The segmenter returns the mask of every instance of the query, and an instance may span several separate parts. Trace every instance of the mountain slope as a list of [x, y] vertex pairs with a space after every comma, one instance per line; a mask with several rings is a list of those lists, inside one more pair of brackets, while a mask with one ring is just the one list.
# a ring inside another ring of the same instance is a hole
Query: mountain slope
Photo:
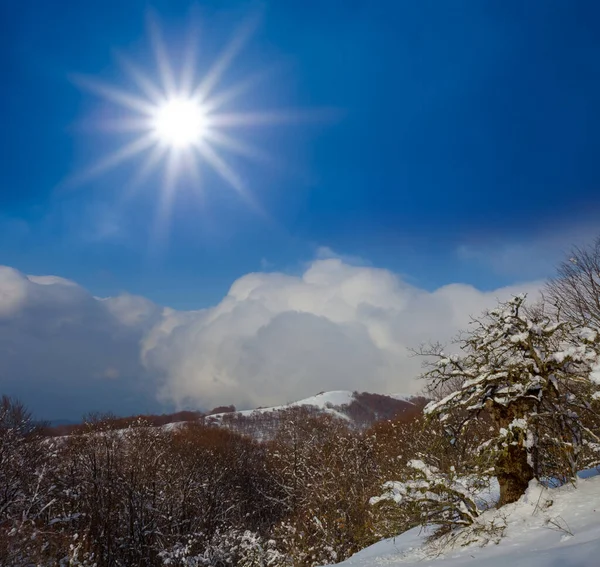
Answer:
[[[254, 415], [282, 411], [292, 408], [305, 407], [309, 406], [344, 419], [349, 419], [346, 415], [333, 408], [341, 408], [342, 406], [351, 404], [354, 399], [354, 395], [351, 391], [339, 390], [337, 391], [323, 392], [305, 399], [293, 402], [283, 405], [247, 410], [235, 411], [238, 415], [248, 417]], [[224, 413], [217, 413], [209, 417], [218, 419], [225, 415]]]
[[289, 420], [293, 415], [299, 416], [303, 419], [327, 416], [342, 420], [351, 428], [365, 429], [379, 421], [400, 418], [408, 420], [412, 419], [422, 410], [425, 399], [402, 394], [386, 395], [354, 392], [343, 390], [323, 392], [311, 397], [284, 405], [256, 409], [212, 414], [204, 418], [206, 424], [227, 427], [240, 433], [253, 436], [257, 439], [265, 440], [274, 438], [284, 422]]
[[364, 422], [370, 424], [381, 419], [388, 419], [419, 407], [423, 399], [418, 397], [404, 394], [375, 394], [364, 392], [360, 393], [344, 390], [322, 392], [314, 396], [283, 405], [246, 410], [216, 413], [208, 416], [208, 420], [217, 423], [225, 419], [240, 418], [259, 418], [260, 416], [273, 415], [302, 407], [317, 414], [328, 414], [360, 425]]

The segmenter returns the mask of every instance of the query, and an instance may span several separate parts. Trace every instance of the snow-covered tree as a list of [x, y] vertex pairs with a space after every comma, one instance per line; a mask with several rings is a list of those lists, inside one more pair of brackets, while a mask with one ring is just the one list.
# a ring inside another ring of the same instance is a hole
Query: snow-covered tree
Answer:
[[24, 405], [17, 400], [2, 395], [0, 399], [0, 564], [9, 565], [28, 560], [36, 550], [37, 544], [35, 540], [41, 525], [47, 517], [55, 501], [49, 475], [54, 456], [54, 443], [44, 443], [40, 434], [40, 428]]
[[395, 423], [381, 424], [373, 430], [377, 440], [376, 446], [383, 450], [382, 461], [388, 463], [382, 467], [381, 476], [383, 487], [370, 501], [376, 520], [377, 531], [384, 537], [389, 537], [418, 525], [434, 525], [446, 530], [471, 524], [489, 504], [480, 497], [481, 490], [488, 491], [490, 479], [485, 475], [480, 475], [480, 470], [486, 470], [484, 461], [472, 457], [483, 440], [489, 437], [489, 420], [474, 416], [460, 431], [461, 419], [447, 419], [441, 422], [423, 417], [408, 423]]
[[579, 412], [589, 410], [595, 385], [591, 377], [598, 358], [599, 337], [596, 331], [547, 315], [543, 309], [526, 310], [525, 296], [520, 295], [485, 313], [481, 319], [474, 320], [472, 328], [459, 339], [461, 354], [446, 355], [438, 346], [422, 353], [435, 357], [424, 376], [433, 389], [450, 381], [461, 385], [441, 400], [429, 404], [424, 412], [442, 422], [459, 417], [464, 425], [482, 412], [488, 412], [494, 425], [490, 438], [480, 446], [480, 452], [487, 454], [493, 465], [492, 473], [497, 477], [500, 485], [500, 505], [517, 500], [522, 495], [531, 479], [540, 475], [540, 448], [543, 442], [550, 440], [564, 453], [568, 455], [569, 469], [560, 471], [566, 478], [576, 473], [578, 456], [586, 441], [599, 442], [598, 435], [582, 423]]
[[276, 528], [274, 536], [296, 567], [308, 567], [338, 562], [353, 554], [366, 544], [372, 543], [368, 501], [375, 482], [376, 471], [371, 440], [349, 429], [344, 421], [332, 416], [317, 416], [301, 407], [284, 412], [285, 418], [272, 445], [271, 459], [272, 467], [272, 485], [281, 487], [281, 505], [286, 511], [285, 517]]
[[407, 464], [410, 470], [408, 479], [401, 481], [389, 481], [384, 484], [384, 493], [380, 496], [371, 498], [370, 504], [374, 505], [384, 502], [391, 502], [413, 508], [415, 514], [422, 525], [453, 526], [463, 526], [470, 525], [480, 514], [477, 504], [477, 492], [483, 488], [482, 481], [476, 476], [464, 477], [458, 476], [453, 466], [448, 473], [443, 473], [435, 467], [425, 464], [423, 460], [413, 459]]
[[163, 567], [212, 567], [216, 566], [245, 567], [286, 567], [290, 564], [285, 556], [277, 548], [274, 540], [262, 538], [256, 531], [231, 529], [225, 532], [216, 532], [208, 542], [204, 542], [201, 534], [195, 534], [187, 537], [185, 542], [178, 542], [168, 549], [162, 550], [159, 555]]

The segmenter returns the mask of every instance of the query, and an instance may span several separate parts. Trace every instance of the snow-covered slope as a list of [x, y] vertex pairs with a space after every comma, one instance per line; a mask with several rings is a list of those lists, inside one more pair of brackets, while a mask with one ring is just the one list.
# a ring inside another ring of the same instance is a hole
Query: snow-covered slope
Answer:
[[[249, 416], [263, 413], [281, 411], [295, 407], [311, 406], [345, 419], [348, 417], [332, 408], [335, 406], [339, 407], [343, 405], [350, 404], [354, 398], [352, 391], [339, 390], [337, 391], [323, 392], [311, 397], [284, 405], [246, 410], [237, 411], [236, 413], [240, 415]], [[218, 419], [225, 414], [215, 414], [210, 417]]]
[[[292, 408], [303, 407], [312, 407], [324, 412], [346, 420], [350, 419], [344, 412], [339, 410], [343, 407], [347, 406], [356, 401], [356, 397], [352, 391], [340, 390], [323, 392], [311, 397], [283, 405], [249, 410], [243, 410], [235, 412], [236, 414], [248, 417], [259, 414], [282, 411]], [[385, 396], [394, 400], [406, 402], [410, 404], [411, 395], [401, 394], [391, 394]], [[223, 417], [223, 413], [210, 415], [210, 418], [218, 421]]]
[[411, 402], [416, 396], [413, 394], [398, 393], [394, 393], [392, 394], [385, 394], [389, 397], [400, 401], [406, 401]]
[[491, 510], [482, 515], [483, 520], [506, 526], [503, 537], [498, 544], [488, 542], [478, 534], [465, 534], [452, 544], [425, 543], [426, 534], [417, 527], [395, 538], [382, 541], [363, 550], [339, 565], [345, 567], [373, 567], [382, 566], [415, 567], [594, 567], [600, 566], [600, 475], [578, 481], [578, 487], [569, 486], [553, 489], [545, 489], [533, 483], [520, 501], [497, 510]]

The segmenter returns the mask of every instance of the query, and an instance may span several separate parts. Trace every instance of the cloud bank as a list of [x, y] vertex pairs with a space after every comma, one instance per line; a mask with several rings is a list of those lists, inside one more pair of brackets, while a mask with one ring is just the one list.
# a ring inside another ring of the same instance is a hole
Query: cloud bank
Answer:
[[106, 299], [95, 298], [74, 282], [53, 276], [27, 276], [11, 268], [0, 266], [0, 392], [20, 397], [39, 418], [79, 418], [83, 412], [94, 410], [125, 413], [148, 408], [157, 409], [151, 375], [142, 366], [139, 359], [139, 346], [144, 334], [159, 320], [161, 310], [145, 299], [127, 295]]
[[76, 417], [84, 410], [112, 408], [117, 413], [152, 410], [155, 399], [164, 407], [208, 408], [226, 403], [242, 408], [283, 403], [330, 389], [355, 389], [377, 392], [416, 392], [422, 385], [416, 380], [421, 364], [407, 350], [431, 339], [446, 341], [467, 325], [470, 316], [513, 294], [525, 291], [535, 295], [541, 284], [534, 282], [484, 293], [463, 283], [447, 285], [431, 292], [410, 285], [388, 270], [349, 264], [347, 259], [328, 257], [313, 261], [300, 277], [277, 273], [251, 273], [238, 279], [218, 305], [203, 310], [183, 312], [157, 306], [144, 298], [126, 295], [100, 300], [72, 281], [50, 276], [27, 276], [7, 267], [0, 267], [0, 391], [19, 395], [31, 408], [47, 417]]
[[432, 339], [447, 341], [468, 324], [469, 316], [494, 304], [496, 298], [506, 298], [521, 291], [536, 293], [539, 282], [483, 293], [468, 285], [452, 284], [430, 292], [408, 285], [388, 270], [349, 265], [337, 257], [314, 261], [299, 277], [275, 273], [258, 273], [246, 275], [235, 282], [224, 299], [215, 307], [193, 313], [167, 312], [142, 342], [142, 359], [145, 366], [165, 378], [158, 396], [179, 406], [196, 403], [212, 406], [228, 402], [242, 408], [276, 404], [301, 398], [329, 389], [356, 389], [377, 392], [415, 392], [423, 385], [415, 380], [420, 370], [420, 360], [410, 356], [409, 348]]

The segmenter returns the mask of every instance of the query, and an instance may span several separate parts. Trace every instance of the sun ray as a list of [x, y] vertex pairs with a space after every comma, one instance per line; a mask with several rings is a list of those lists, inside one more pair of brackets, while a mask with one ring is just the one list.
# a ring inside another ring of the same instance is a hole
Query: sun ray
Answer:
[[93, 79], [79, 75], [73, 75], [72, 80], [81, 87], [92, 92], [97, 95], [141, 114], [151, 115], [154, 111], [155, 107], [152, 103], [142, 98], [130, 94], [120, 89], [115, 88]]
[[184, 53], [180, 76], [180, 83], [179, 87], [182, 95], [191, 99], [194, 88], [194, 81], [196, 62], [196, 53], [198, 49], [198, 41], [199, 31], [197, 25], [191, 25], [188, 36], [187, 45]]
[[174, 73], [167, 55], [166, 48], [162, 36], [159, 24], [155, 15], [150, 15], [148, 24], [150, 37], [160, 77], [160, 83], [167, 99], [173, 96], [177, 93], [177, 88]]
[[123, 194], [123, 201], [127, 201], [132, 198], [149, 178], [152, 173], [157, 169], [167, 154], [169, 150], [167, 146], [156, 144], [144, 158], [143, 163], [132, 178]]
[[126, 57], [118, 52], [117, 57], [118, 62], [125, 71], [133, 80], [136, 84], [154, 104], [158, 104], [164, 100], [164, 95], [156, 85], [134, 64]]
[[206, 74], [204, 78], [195, 90], [193, 96], [202, 102], [208, 99], [209, 95], [218, 83], [231, 64], [233, 60], [241, 50], [257, 27], [259, 18], [255, 17], [247, 22], [232, 39], [229, 44]]
[[[83, 183], [139, 154], [144, 156], [131, 180], [121, 190], [119, 202], [124, 203], [144, 185], [151, 182], [157, 169], [162, 168], [162, 181], [157, 184], [159, 193], [154, 230], [155, 248], [166, 243], [176, 191], [185, 187], [202, 197], [207, 194], [207, 180], [217, 179], [215, 186], [228, 185], [254, 210], [271, 222], [239, 173], [226, 158], [232, 154], [278, 167], [269, 154], [232, 132], [237, 128], [327, 120], [339, 116], [339, 111], [332, 109], [310, 110], [293, 110], [237, 111], [232, 102], [239, 99], [268, 74], [272, 74], [273, 68], [253, 73], [243, 80], [225, 88], [219, 87], [235, 58], [240, 54], [258, 24], [258, 17], [245, 22], [203, 76], [197, 73], [198, 24], [191, 25], [181, 59], [170, 58], [160, 29], [158, 17], [151, 11], [148, 16], [148, 29], [157, 71], [155, 80], [125, 56], [117, 54], [119, 64], [137, 90], [130, 92], [87, 77], [75, 76], [74, 81], [83, 88], [127, 110], [101, 122], [98, 127], [104, 131], [130, 133], [137, 137], [70, 180], [69, 185]], [[215, 175], [205, 176], [206, 168], [214, 169]]]
[[170, 225], [171, 213], [173, 205], [176, 184], [181, 156], [180, 152], [169, 151], [166, 157], [164, 175], [156, 215], [156, 219], [154, 225], [154, 251], [160, 253], [167, 245]]
[[163, 205], [170, 210], [177, 180], [179, 173], [179, 166], [182, 153], [170, 150], [167, 155], [164, 183], [164, 189], [163, 193], [164, 201]]
[[198, 152], [217, 174], [231, 186], [246, 203], [249, 206], [258, 214], [262, 217], [270, 221], [270, 219], [258, 202], [254, 198], [251, 192], [248, 191], [244, 183], [235, 172], [227, 163], [209, 144], [204, 143], [196, 147]]
[[243, 183], [222, 157], [207, 143], [202, 143], [196, 147], [201, 155], [215, 171], [241, 195], [245, 198], [248, 198], [246, 189]]
[[198, 161], [196, 154], [196, 150], [193, 148], [182, 156], [189, 179], [188, 185], [192, 189], [194, 196], [198, 198], [198, 201], [202, 207], [205, 205], [205, 196], [206, 194], [202, 185], [202, 176]]
[[223, 147], [239, 155], [261, 162], [271, 162], [272, 160], [271, 156], [267, 153], [252, 145], [244, 142], [239, 139], [235, 138], [217, 130], [212, 130], [208, 129], [205, 135], [205, 139]]
[[221, 128], [266, 125], [271, 125], [301, 123], [313, 121], [320, 122], [327, 120], [337, 119], [340, 115], [340, 110], [332, 108], [326, 109], [304, 110], [291, 110], [248, 112], [234, 112], [211, 115], [209, 118], [209, 126], [212, 128], [216, 127]]
[[253, 74], [242, 81], [235, 84], [231, 87], [216, 94], [203, 102], [203, 105], [207, 113], [211, 113], [217, 110], [227, 103], [237, 98], [266, 77], [266, 76], [272, 72], [271, 70], [264, 70]]
[[152, 123], [150, 117], [136, 117], [126, 116], [128, 117], [112, 118], [104, 118], [101, 120], [87, 121], [82, 125], [86, 128], [90, 127], [97, 131], [124, 133], [141, 132], [149, 130]]
[[78, 186], [102, 174], [129, 159], [143, 152], [156, 144], [156, 140], [153, 135], [149, 134], [136, 139], [110, 154], [89, 168], [67, 180], [65, 186]]
[[193, 149], [184, 153], [183, 158], [185, 162], [186, 168], [192, 181], [192, 185], [197, 189], [200, 185], [201, 176], [200, 174], [200, 170], [198, 166], [198, 161], [195, 157], [195, 153]]

